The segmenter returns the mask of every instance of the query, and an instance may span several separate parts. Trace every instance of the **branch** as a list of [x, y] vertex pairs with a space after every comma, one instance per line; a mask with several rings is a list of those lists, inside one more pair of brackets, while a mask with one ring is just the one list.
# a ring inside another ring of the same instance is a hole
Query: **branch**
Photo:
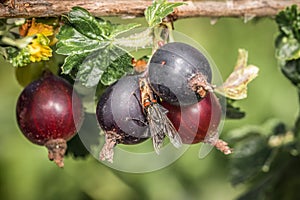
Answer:
[[[72, 7], [77, 6], [83, 7], [96, 16], [111, 16], [134, 17], [143, 16], [144, 11], [147, 6], [151, 5], [152, 1], [150, 0], [138, 0], [134, 1], [116, 0], [105, 0], [101, 1], [89, 0], [0, 0], [0, 18], [8, 18], [23, 17], [27, 18], [32, 17], [48, 17], [59, 16], [68, 12], [69, 12]], [[205, 0], [203, 1], [184, 1], [188, 4], [177, 8], [176, 13], [179, 18], [196, 17], [204, 16], [207, 17], [252, 17], [256, 16], [258, 17], [273, 16], [286, 7], [296, 3], [300, 8], [300, 2], [297, 0], [233, 0], [221, 1]]]

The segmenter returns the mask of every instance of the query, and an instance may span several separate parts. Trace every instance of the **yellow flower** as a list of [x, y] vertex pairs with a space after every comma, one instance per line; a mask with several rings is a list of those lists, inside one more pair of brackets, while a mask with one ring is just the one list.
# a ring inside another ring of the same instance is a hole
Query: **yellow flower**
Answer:
[[33, 62], [38, 62], [42, 60], [49, 60], [49, 57], [52, 57], [52, 49], [48, 46], [50, 42], [50, 41], [47, 37], [42, 34], [37, 34], [37, 38], [33, 39], [32, 41], [27, 47], [30, 54], [30, 61]]

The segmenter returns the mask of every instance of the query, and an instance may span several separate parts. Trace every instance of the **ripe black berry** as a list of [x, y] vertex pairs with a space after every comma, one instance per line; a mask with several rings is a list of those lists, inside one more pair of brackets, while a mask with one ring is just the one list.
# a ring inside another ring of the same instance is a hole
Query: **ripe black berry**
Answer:
[[190, 105], [205, 97], [207, 91], [212, 91], [212, 86], [210, 85], [212, 77], [212, 74], [209, 62], [201, 52], [192, 46], [183, 43], [173, 42], [165, 45], [158, 49], [153, 55], [150, 61], [149, 68], [149, 79], [153, 89], [162, 99], [172, 104]]
[[63, 167], [63, 157], [67, 148], [66, 141], [70, 140], [76, 133], [76, 129], [81, 126], [83, 119], [83, 109], [81, 101], [75, 92], [73, 95], [73, 89], [71, 85], [63, 79], [53, 75], [51, 72], [45, 72], [41, 78], [31, 83], [23, 90], [18, 99], [16, 108], [17, 122], [23, 134], [33, 143], [46, 146], [48, 149], [48, 155], [49, 159], [54, 161], [59, 167]]
[[150, 136], [146, 120], [141, 104], [140, 92], [139, 87], [138, 80], [139, 76], [127, 76], [122, 78], [108, 88], [105, 92], [101, 97], [97, 105], [96, 115], [100, 126], [105, 133], [106, 142], [100, 154], [100, 159], [103, 160], [113, 161], [113, 147], [117, 144], [136, 144], [142, 142]]

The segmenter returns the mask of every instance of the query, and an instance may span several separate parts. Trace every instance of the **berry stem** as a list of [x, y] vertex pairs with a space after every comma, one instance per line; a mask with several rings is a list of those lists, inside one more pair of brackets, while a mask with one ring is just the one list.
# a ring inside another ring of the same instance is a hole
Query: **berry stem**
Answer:
[[218, 133], [217, 131], [207, 135], [203, 142], [209, 144], [213, 146], [222, 152], [226, 155], [228, 155], [232, 153], [233, 153], [233, 149], [228, 146], [228, 143], [218, 138]]
[[105, 134], [105, 142], [104, 146], [103, 146], [99, 156], [100, 160], [104, 161], [105, 160], [106, 160], [111, 163], [113, 163], [114, 152], [114, 148], [117, 143], [117, 140], [122, 138], [121, 137], [121, 136], [112, 131], [107, 131]]
[[67, 147], [66, 140], [64, 139], [58, 138], [60, 139], [54, 139], [50, 140], [45, 143], [45, 146], [48, 150], [48, 156], [49, 160], [53, 161], [55, 162], [57, 166], [62, 168], [64, 165], [64, 160], [63, 162], [64, 157]]

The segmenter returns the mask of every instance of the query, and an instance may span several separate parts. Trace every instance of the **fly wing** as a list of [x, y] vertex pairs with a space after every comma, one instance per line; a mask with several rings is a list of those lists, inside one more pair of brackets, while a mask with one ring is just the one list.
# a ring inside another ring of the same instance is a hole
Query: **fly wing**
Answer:
[[156, 153], [159, 154], [161, 148], [163, 144], [163, 140], [165, 136], [163, 123], [161, 119], [161, 113], [159, 112], [160, 111], [154, 108], [156, 107], [150, 106], [148, 107], [147, 108], [147, 117], [149, 125], [149, 127], [153, 142], [153, 146]]
[[163, 107], [158, 104], [154, 104], [153, 106], [157, 111], [160, 115], [160, 120], [163, 125], [163, 130], [164, 134], [166, 134], [169, 138], [171, 143], [177, 148], [181, 147], [182, 143], [181, 139], [178, 133], [172, 123], [168, 118], [166, 115], [167, 111], [167, 110], [163, 108]]
[[180, 148], [182, 145], [182, 141], [178, 133], [171, 122], [167, 117], [168, 116], [164, 115], [165, 125], [165, 131], [164, 131], [167, 135], [169, 137], [170, 141], [176, 148]]
[[[152, 133], [155, 133], [152, 135], [153, 145], [154, 149], [157, 154], [161, 153], [160, 152], [160, 150], [163, 145], [163, 140], [165, 136], [165, 135], [162, 130], [153, 130], [152, 128]], [[158, 127], [156, 127], [154, 126], [156, 125], [152, 126], [154, 129]], [[150, 131], [151, 129], [151, 122], [150, 124]]]

